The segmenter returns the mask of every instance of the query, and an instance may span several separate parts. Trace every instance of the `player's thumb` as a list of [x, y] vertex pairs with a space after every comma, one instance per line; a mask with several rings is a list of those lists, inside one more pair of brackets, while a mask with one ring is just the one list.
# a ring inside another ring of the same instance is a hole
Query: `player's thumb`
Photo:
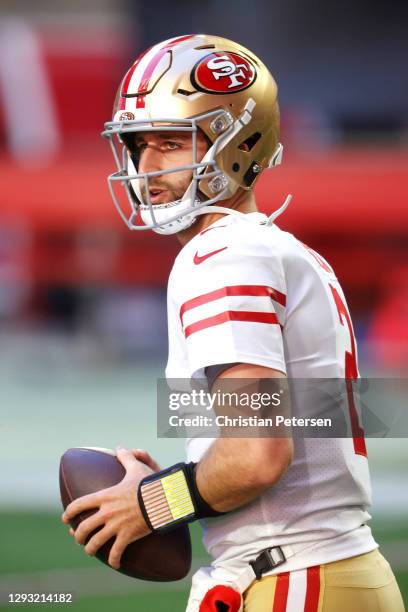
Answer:
[[136, 464], [136, 460], [131, 451], [128, 450], [120, 446], [116, 446], [116, 455], [118, 459], [124, 468], [128, 471], [132, 469]]

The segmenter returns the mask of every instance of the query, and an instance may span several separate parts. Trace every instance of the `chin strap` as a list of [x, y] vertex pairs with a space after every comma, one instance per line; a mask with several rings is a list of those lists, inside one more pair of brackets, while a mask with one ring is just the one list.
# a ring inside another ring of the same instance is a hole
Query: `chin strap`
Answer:
[[[215, 212], [240, 217], [249, 222], [253, 222], [252, 218], [248, 217], [248, 215], [234, 209], [221, 206], [213, 205], [208, 205], [200, 208], [196, 211], [193, 212], [194, 216]], [[280, 208], [270, 215], [265, 223], [268, 226], [272, 226], [277, 217], [281, 215], [289, 205], [291, 201], [293, 196], [289, 194]]]
[[194, 211], [194, 216], [210, 213], [217, 212], [224, 214], [240, 217], [246, 217], [246, 214], [236, 210], [221, 206], [213, 205], [209, 205], [201, 207], [196, 211]]

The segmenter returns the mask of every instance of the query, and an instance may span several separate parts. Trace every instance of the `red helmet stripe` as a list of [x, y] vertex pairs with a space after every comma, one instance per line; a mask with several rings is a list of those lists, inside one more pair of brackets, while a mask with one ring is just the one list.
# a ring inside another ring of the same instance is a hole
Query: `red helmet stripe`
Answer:
[[[158, 64], [166, 52], [173, 47], [179, 43], [189, 39], [195, 35], [184, 35], [186, 36], [179, 37], [167, 43], [164, 47], [160, 48], [157, 52], [153, 57], [147, 66], [141, 78], [138, 88], [138, 93], [143, 94], [147, 91], [149, 86], [150, 80], [155, 69]], [[136, 108], [145, 108], [145, 100], [144, 96], [138, 96], [136, 104]]]
[[125, 77], [121, 90], [121, 96], [127, 95], [127, 91], [132, 77], [134, 73], [140, 62], [152, 47], [150, 47], [147, 49], [138, 57], [125, 76]]
[[136, 100], [136, 109], [143, 108], [145, 108], [145, 97], [143, 96], [138, 96]]

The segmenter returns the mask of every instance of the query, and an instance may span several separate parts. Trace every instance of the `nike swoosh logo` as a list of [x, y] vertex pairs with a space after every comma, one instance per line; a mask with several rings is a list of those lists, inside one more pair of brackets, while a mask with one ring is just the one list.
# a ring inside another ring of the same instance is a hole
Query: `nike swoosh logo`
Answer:
[[224, 247], [214, 251], [212, 251], [201, 256], [199, 256], [197, 251], [196, 253], [193, 260], [196, 265], [200, 264], [201, 263], [210, 257], [228, 248], [227, 246]]

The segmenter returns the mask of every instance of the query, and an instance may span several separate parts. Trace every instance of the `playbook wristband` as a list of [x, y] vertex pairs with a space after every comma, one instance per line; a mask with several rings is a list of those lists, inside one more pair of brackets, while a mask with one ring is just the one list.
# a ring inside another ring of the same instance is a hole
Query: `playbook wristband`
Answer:
[[213, 509], [202, 497], [197, 487], [195, 469], [197, 463], [179, 463], [144, 478], [139, 484], [138, 493], [139, 506], [149, 528], [153, 531], [167, 531], [182, 523], [187, 523], [202, 518], [218, 516], [224, 514]]

